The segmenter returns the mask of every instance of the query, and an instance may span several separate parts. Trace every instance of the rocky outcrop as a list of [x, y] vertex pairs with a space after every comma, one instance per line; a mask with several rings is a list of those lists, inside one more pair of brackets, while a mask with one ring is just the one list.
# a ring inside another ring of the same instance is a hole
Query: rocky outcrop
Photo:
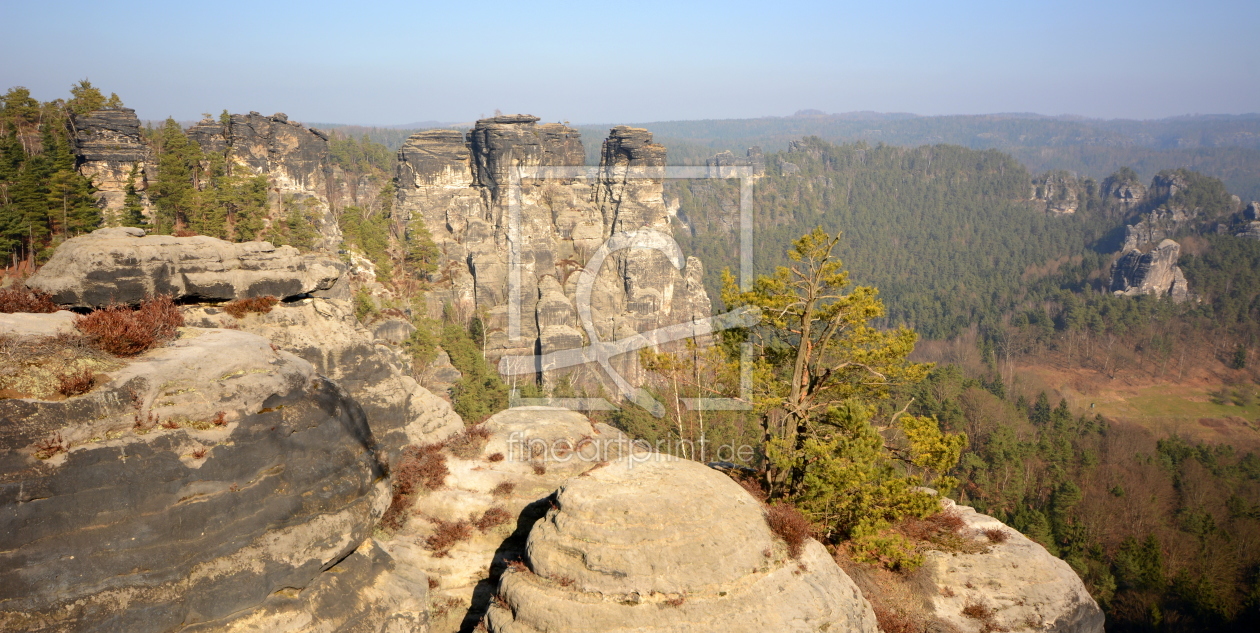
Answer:
[[422, 577], [399, 575], [390, 558], [367, 540], [388, 498], [376, 442], [359, 406], [337, 385], [317, 375], [310, 363], [273, 347], [262, 337], [232, 330], [183, 328], [177, 340], [110, 371], [90, 393], [62, 400], [0, 399], [0, 627], [7, 631], [43, 630], [194, 631], [212, 630], [361, 631], [423, 631], [426, 583]]
[[1234, 234], [1241, 237], [1260, 240], [1260, 202], [1251, 201], [1242, 212], [1242, 221]]
[[818, 542], [808, 541], [797, 560], [788, 557], [767, 526], [761, 505], [728, 477], [700, 464], [653, 454], [613, 462], [564, 483], [546, 514], [529, 532], [526, 568], [509, 569], [503, 576], [486, 622], [494, 633], [528, 633], [540, 631], [680, 631], [721, 633], [779, 631], [878, 631], [871, 606]]
[[[985, 552], [978, 553], [927, 551], [922, 569], [920, 589], [933, 615], [965, 633], [1000, 630], [1030, 630], [1060, 633], [1103, 633], [1104, 615], [1087, 591], [1082, 581], [1066, 562], [1051, 555], [1041, 546], [993, 518], [942, 498], [944, 510], [956, 512], [965, 524], [964, 533], [988, 545]], [[981, 605], [991, 615], [987, 618], [969, 617], [962, 612], [969, 605]], [[985, 530], [1001, 531], [1006, 540], [999, 542], [984, 535]]]
[[147, 185], [150, 151], [140, 130], [140, 124], [134, 110], [127, 108], [99, 110], [73, 119], [74, 143], [79, 172], [91, 180], [96, 189], [97, 204], [102, 210], [106, 225], [117, 225], [124, 207], [128, 183], [133, 186], [143, 208], [147, 208]]
[[146, 236], [143, 230], [134, 228], [108, 228], [68, 240], [58, 248], [49, 262], [27, 281], [28, 286], [49, 293], [60, 306], [97, 307], [115, 303], [135, 304], [149, 296], [171, 294], [178, 300], [228, 300], [269, 295], [285, 298], [330, 288], [345, 267], [327, 256], [300, 253], [291, 246], [276, 247], [267, 242], [232, 243], [209, 237]]
[[734, 177], [735, 171], [731, 167], [749, 167], [753, 176], [762, 176], [765, 172], [765, 159], [760, 146], [755, 146], [748, 149], [745, 157], [736, 157], [731, 151], [723, 151], [710, 158], [706, 159], [705, 164], [708, 169], [708, 177], [713, 178], [723, 178]]
[[1129, 249], [1113, 264], [1110, 290], [1116, 295], [1133, 296], [1144, 295], [1169, 296], [1174, 302], [1181, 303], [1189, 298], [1188, 284], [1181, 270], [1177, 264], [1180, 253], [1180, 244], [1170, 239], [1164, 239], [1153, 249], [1145, 253], [1136, 248]]
[[[584, 153], [577, 131], [560, 124], [539, 124], [536, 116], [513, 115], [481, 120], [467, 136], [451, 130], [428, 130], [411, 136], [398, 154], [396, 220], [405, 227], [414, 219], [423, 221], [444, 256], [438, 272], [432, 276], [431, 300], [467, 314], [479, 311], [487, 315], [487, 356], [493, 363], [503, 356], [541, 354], [588, 345], [592, 329], [604, 342], [620, 339], [647, 330], [709, 316], [710, 304], [701, 284], [701, 265], [695, 258], [673, 260], [657, 249], [634, 247], [611, 253], [594, 276], [590, 326], [578, 320], [577, 285], [587, 262], [616, 233], [652, 231], [670, 236], [669, 215], [662, 196], [662, 178], [643, 169], [665, 166], [665, 151], [645, 129], [614, 127], [602, 147], [600, 168], [592, 173], [582, 169], [545, 178], [531, 178], [532, 169], [552, 167], [581, 167]], [[533, 367], [546, 383], [568, 374], [575, 384], [616, 394], [619, 388], [603, 374], [588, 368], [551, 368]], [[637, 354], [625, 354], [611, 361], [619, 373], [634, 383], [640, 373]], [[511, 266], [514, 247], [519, 256], [517, 277]], [[509, 309], [519, 301], [519, 322]], [[514, 225], [512, 210], [519, 209], [519, 225]], [[519, 336], [510, 330], [519, 323]]]
[[239, 173], [244, 170], [253, 175], [266, 175], [270, 183], [269, 194], [271, 206], [282, 214], [296, 208], [309, 218], [322, 237], [319, 247], [326, 250], [335, 249], [341, 240], [340, 230], [332, 211], [330, 186], [332, 171], [327, 135], [320, 131], [289, 120], [282, 112], [267, 117], [254, 111], [247, 114], [232, 114], [224, 120], [204, 119], [187, 130], [188, 136], [199, 144], [203, 151], [217, 153], [226, 157]]
[[1032, 180], [1031, 200], [1044, 204], [1044, 210], [1048, 213], [1057, 215], [1072, 214], [1078, 210], [1083, 192], [1083, 185], [1071, 172], [1061, 171], [1052, 171]]
[[[401, 564], [437, 580], [430, 602], [438, 607], [430, 615], [431, 632], [443, 633], [468, 630], [484, 616], [498, 581], [510, 561], [523, 558], [530, 527], [551, 507], [548, 498], [563, 482], [599, 466], [606, 459], [616, 459], [630, 450], [629, 439], [608, 425], [594, 424], [584, 416], [569, 410], [544, 407], [520, 407], [497, 413], [478, 427], [488, 435], [483, 444], [465, 447], [449, 446], [442, 451], [449, 471], [443, 486], [420, 497], [399, 531], [380, 544]], [[437, 520], [451, 521], [481, 517], [494, 508], [508, 520], [499, 525], [470, 531], [469, 537], [445, 551], [436, 551], [427, 542], [438, 530]]]
[[1135, 207], [1146, 199], [1147, 189], [1138, 179], [1135, 173], [1130, 171], [1114, 174], [1102, 181], [1101, 193], [1104, 200], [1119, 205], [1126, 211]]
[[421, 445], [439, 442], [463, 429], [464, 424], [448, 403], [419, 385], [411, 375], [410, 358], [394, 344], [380, 338], [358, 322], [349, 301], [321, 298], [307, 298], [280, 304], [265, 314], [249, 314], [238, 320], [215, 306], [187, 306], [183, 310], [187, 325], [203, 327], [230, 327], [261, 336], [279, 348], [292, 353], [311, 363], [317, 373], [335, 381], [361, 406], [378, 444], [388, 463], [393, 464], [404, 446], [411, 444]]
[[1125, 240], [1122, 250], [1126, 252], [1135, 249], [1144, 249], [1168, 239], [1175, 237], [1180, 233], [1193, 226], [1196, 221], [1196, 215], [1180, 209], [1159, 208], [1149, 213], [1136, 223], [1125, 227]]

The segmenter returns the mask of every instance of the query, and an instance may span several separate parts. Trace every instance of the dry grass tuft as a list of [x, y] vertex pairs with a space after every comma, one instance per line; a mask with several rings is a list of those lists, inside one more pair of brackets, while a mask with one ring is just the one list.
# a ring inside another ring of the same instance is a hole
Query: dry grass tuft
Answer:
[[676, 597], [665, 600], [664, 603], [666, 606], [677, 608], [682, 606], [686, 602], [686, 597], [682, 595]]
[[194, 459], [202, 459], [206, 457], [208, 450], [204, 447], [200, 447], [194, 450], [190, 453]]
[[507, 562], [507, 568], [516, 572], [531, 572], [523, 560], [517, 558]]
[[516, 485], [515, 483], [505, 481], [498, 484], [492, 489], [491, 494], [495, 497], [501, 498], [509, 496], [514, 492]]
[[559, 576], [552, 579], [562, 587], [567, 588], [573, 586], [575, 582], [573, 578], [566, 576]]
[[885, 633], [923, 633], [924, 629], [916, 620], [903, 611], [898, 609], [886, 607], [882, 605], [873, 606], [879, 630]]
[[766, 520], [771, 530], [787, 544], [789, 555], [794, 559], [799, 558], [803, 544], [813, 535], [813, 527], [805, 516], [792, 505], [785, 503], [777, 503], [766, 508]]
[[168, 419], [160, 424], [161, 427], [170, 430], [174, 430], [180, 428], [180, 425], [176, 421]]
[[482, 425], [468, 427], [460, 434], [446, 441], [445, 446], [453, 455], [462, 459], [471, 460], [478, 456], [492, 433]]
[[226, 412], [220, 411], [215, 414], [217, 415], [211, 420], [211, 425], [221, 427], [227, 425]]
[[278, 297], [267, 295], [269, 296], [246, 298], [228, 302], [221, 306], [223, 310], [235, 318], [238, 319], [244, 318], [248, 313], [255, 313], [262, 314], [269, 313], [279, 302]]
[[491, 462], [500, 462], [505, 459], [504, 455], [500, 452], [496, 452], [488, 456], [487, 460]]
[[973, 602], [967, 602], [961, 613], [966, 617], [979, 620], [988, 620], [993, 618], [993, 612], [989, 607], [981, 603]]
[[83, 394], [89, 392], [94, 385], [94, 373], [89, 369], [84, 369], [79, 372], [71, 374], [59, 374], [57, 377], [58, 385], [57, 392], [69, 397]]
[[434, 532], [424, 540], [426, 548], [433, 552], [435, 557], [439, 558], [447, 556], [451, 548], [460, 542], [470, 539], [472, 535], [472, 525], [467, 521], [446, 521], [439, 519], [430, 519], [436, 526]]
[[428, 588], [431, 590], [438, 588], [440, 586], [440, 582], [438, 578], [431, 576], [427, 580]]
[[532, 468], [535, 475], [541, 476], [546, 474], [547, 470], [545, 464], [540, 462], [536, 462], [532, 464]]
[[991, 529], [986, 529], [982, 532], [990, 542], [997, 544], [1003, 543], [1009, 540], [1010, 534], [1008, 531], [1000, 528], [989, 528]]
[[112, 305], [76, 319], [76, 327], [85, 334], [92, 344], [102, 350], [119, 357], [134, 356], [165, 343], [176, 336], [178, 327], [183, 325], [183, 317], [170, 296], [165, 295], [142, 302], [138, 309], [132, 310], [129, 306]]
[[34, 446], [34, 457], [43, 460], [49, 459], [60, 453], [67, 452], [68, 446], [60, 432], [56, 432], [47, 438], [38, 442]]
[[20, 284], [15, 284], [9, 288], [0, 290], [0, 313], [52, 313], [57, 311], [58, 307], [52, 300], [51, 296], [40, 291], [32, 289]]
[[500, 506], [495, 506], [486, 510], [481, 517], [472, 519], [472, 525], [482, 532], [485, 532], [493, 528], [508, 522], [511, 518], [511, 514]]
[[760, 480], [752, 477], [734, 477], [732, 478], [751, 495], [760, 502], [765, 503], [768, 497], [767, 493], [764, 489]]

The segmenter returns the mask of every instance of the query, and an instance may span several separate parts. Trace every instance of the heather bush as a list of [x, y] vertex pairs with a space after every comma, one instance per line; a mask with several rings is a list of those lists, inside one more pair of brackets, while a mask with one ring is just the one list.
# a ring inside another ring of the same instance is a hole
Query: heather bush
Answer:
[[446, 463], [446, 457], [441, 451], [442, 445], [428, 445], [420, 447], [410, 446], [405, 448], [393, 474], [393, 493], [391, 504], [382, 517], [381, 523], [386, 529], [397, 530], [403, 526], [406, 511], [414, 504], [415, 496], [421, 489], [434, 490], [442, 487], [449, 472]]
[[62, 374], [57, 376], [58, 384], [58, 392], [67, 397], [84, 394], [91, 390], [94, 383], [94, 375], [92, 371], [88, 369], [83, 369], [82, 371], [71, 374]]
[[222, 305], [223, 310], [235, 318], [238, 319], [244, 318], [248, 313], [255, 313], [262, 314], [269, 313], [279, 302], [277, 297], [268, 295], [259, 297], [246, 298], [228, 302]]
[[183, 325], [183, 317], [170, 296], [163, 295], [142, 302], [137, 310], [123, 305], [112, 305], [76, 319], [76, 327], [85, 334], [94, 346], [113, 355], [123, 357], [134, 356], [161, 345], [175, 337], [177, 333], [177, 328]]
[[31, 289], [21, 284], [15, 284], [9, 288], [0, 289], [0, 313], [52, 313], [57, 311], [58, 307], [52, 300], [51, 296], [40, 291]]
[[813, 535], [813, 529], [809, 521], [792, 505], [785, 503], [777, 503], [766, 508], [766, 520], [771, 530], [787, 544], [789, 555], [794, 559], [799, 558], [804, 542]]

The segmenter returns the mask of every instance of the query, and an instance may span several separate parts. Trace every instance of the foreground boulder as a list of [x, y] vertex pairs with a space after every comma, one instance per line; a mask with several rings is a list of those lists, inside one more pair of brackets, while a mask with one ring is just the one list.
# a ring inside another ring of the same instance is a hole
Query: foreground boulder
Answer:
[[773, 536], [764, 519], [762, 506], [730, 478], [700, 464], [652, 454], [612, 462], [566, 482], [555, 496], [554, 505], [529, 534], [526, 566], [516, 566], [504, 574], [486, 622], [494, 633], [653, 631], [722, 632], [877, 631], [873, 610], [857, 588], [817, 541], [807, 541], [798, 559], [789, 558], [786, 546]]
[[[436, 586], [431, 592], [430, 630], [434, 633], [453, 633], [476, 625], [488, 608], [497, 582], [510, 560], [522, 559], [531, 526], [546, 513], [552, 493], [565, 481], [599, 466], [605, 459], [614, 459], [630, 451], [630, 440], [614, 428], [592, 422], [580, 413], [552, 407], [519, 407], [496, 413], [473, 432], [448, 442], [441, 451], [448, 473], [442, 486], [419, 497], [393, 536], [380, 542], [401, 567], [413, 569], [435, 579]], [[444, 548], [434, 548], [440, 524], [484, 517], [498, 515], [503, 522], [468, 530], [467, 537]]]
[[1027, 629], [1060, 633], [1103, 633], [1104, 616], [1079, 577], [1066, 562], [1049, 554], [1043, 547], [995, 519], [943, 497], [943, 509], [957, 513], [965, 524], [964, 533], [988, 544], [987, 551], [971, 553], [926, 552], [921, 588], [932, 615], [967, 633], [983, 631]]
[[219, 308], [211, 306], [189, 306], [184, 309], [185, 322], [194, 326], [236, 328], [264, 337], [280, 348], [293, 353], [311, 363], [317, 372], [337, 382], [362, 406], [372, 431], [389, 463], [393, 463], [404, 446], [440, 442], [463, 429], [464, 424], [448, 403], [419, 385], [410, 375], [410, 358], [359, 323], [349, 301], [320, 298], [310, 298], [278, 305], [265, 314], [250, 313], [238, 319]]
[[164, 294], [173, 295], [176, 301], [221, 301], [270, 295], [285, 298], [331, 288], [344, 270], [344, 264], [322, 255], [301, 253], [291, 246], [274, 246], [267, 242], [234, 243], [206, 236], [178, 237], [159, 235], [146, 236], [141, 228], [107, 228], [68, 240], [57, 248], [49, 262], [26, 282], [30, 287], [50, 294], [59, 305], [75, 307], [99, 307], [115, 303], [136, 304], [147, 297]]
[[334, 383], [318, 376], [308, 362], [271, 346], [265, 339], [238, 331], [183, 328], [177, 340], [97, 376], [97, 386], [88, 393], [60, 400], [0, 399], [0, 631], [120, 631], [231, 630], [248, 621], [260, 624], [252, 630], [320, 631], [363, 630], [423, 631], [427, 582], [396, 571], [393, 561], [367, 539], [389, 499], [374, 439], [359, 406]]

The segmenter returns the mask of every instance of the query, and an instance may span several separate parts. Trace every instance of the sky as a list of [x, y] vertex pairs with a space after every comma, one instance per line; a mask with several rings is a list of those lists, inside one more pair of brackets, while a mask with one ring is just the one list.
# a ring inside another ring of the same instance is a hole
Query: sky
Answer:
[[0, 0], [6, 28], [0, 43], [0, 89], [25, 85], [41, 101], [66, 96], [72, 83], [87, 77], [107, 94], [114, 91], [144, 119], [196, 120], [205, 112], [282, 112], [301, 122], [394, 125], [420, 121], [466, 122], [501, 111], [581, 124], [785, 116], [798, 110], [908, 112], [924, 115], [1018, 112], [1143, 119], [1189, 114], [1260, 112], [1260, 0], [1030, 1], [724, 2], [328, 2], [274, 3], [219, 0], [209, 3], [66, 0], [52, 5], [31, 0]]

